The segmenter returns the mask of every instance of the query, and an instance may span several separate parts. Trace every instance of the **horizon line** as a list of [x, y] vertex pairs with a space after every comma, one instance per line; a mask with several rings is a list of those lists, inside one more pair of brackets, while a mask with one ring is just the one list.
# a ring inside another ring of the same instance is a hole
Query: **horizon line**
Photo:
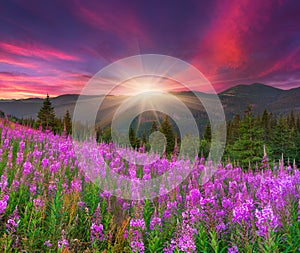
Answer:
[[[62, 96], [71, 95], [76, 95], [81, 96], [79, 95], [86, 96], [129, 96], [133, 96], [133, 94], [112, 94], [106, 95], [108, 94], [90, 95], [85, 95], [78, 93], [66, 93], [53, 96], [47, 93], [46, 92], [44, 97], [40, 96], [41, 97], [35, 97], [15, 98], [1, 98], [0, 96], [0, 101], [16, 101], [20, 100], [37, 99], [44, 99], [47, 95], [48, 94], [51, 100]], [[300, 86], [288, 89], [286, 89], [280, 88], [265, 84], [256, 82], [258, 83], [244, 84], [238, 84], [234, 86], [228, 88], [223, 91], [212, 93], [205, 92], [194, 90], [190, 90], [172, 91], [168, 92], [171, 93], [190, 92], [198, 92], [206, 94], [218, 94], [218, 95], [227, 91], [233, 88], [240, 86], [247, 86], [260, 85], [269, 87], [275, 89], [283, 91], [287, 91], [300, 88]]]

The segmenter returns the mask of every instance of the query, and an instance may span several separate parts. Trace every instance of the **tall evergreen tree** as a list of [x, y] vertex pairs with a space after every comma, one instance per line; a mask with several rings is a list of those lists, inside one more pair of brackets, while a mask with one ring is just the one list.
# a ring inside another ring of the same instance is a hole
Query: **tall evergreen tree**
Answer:
[[72, 121], [70, 115], [69, 110], [67, 110], [65, 115], [64, 118], [64, 127], [67, 135], [73, 134], [72, 133]]
[[111, 127], [107, 126], [108, 127], [105, 127], [101, 134], [101, 139], [106, 143], [107, 143], [111, 142], [112, 138]]
[[62, 134], [64, 125], [63, 120], [56, 117], [55, 116], [54, 125], [52, 129], [53, 132], [57, 134]]
[[285, 116], [280, 115], [277, 121], [277, 123], [272, 133], [271, 145], [272, 155], [276, 158], [281, 157], [282, 152], [283, 153], [285, 158], [289, 158], [294, 159], [297, 155], [297, 147], [295, 142], [296, 136], [296, 134], [294, 128], [290, 128], [288, 122], [288, 117], [283, 117]]
[[230, 144], [231, 144], [240, 137], [240, 130], [241, 118], [239, 114], [236, 114], [234, 118], [230, 127], [228, 131], [229, 131], [228, 136], [227, 138]]
[[289, 115], [288, 118], [288, 124], [290, 128], [295, 128], [296, 126], [296, 121], [293, 110], [292, 110]]
[[130, 126], [129, 131], [129, 139], [131, 147], [135, 148], [139, 146], [139, 139], [138, 139], [136, 134], [132, 126]]
[[241, 121], [240, 132], [240, 136], [235, 142], [233, 146], [233, 155], [235, 159], [239, 160], [240, 164], [244, 167], [248, 166], [249, 163], [254, 164], [261, 161], [262, 157], [262, 149], [263, 145], [262, 138], [263, 132], [261, 127], [259, 123], [254, 117], [252, 113], [252, 108], [250, 104], [245, 112], [243, 120]]
[[42, 129], [45, 130], [45, 129], [54, 130], [54, 129], [56, 125], [55, 114], [54, 107], [53, 109], [48, 93], [47, 96], [43, 103], [43, 104], [39, 112], [38, 113], [38, 124], [41, 125], [42, 125]]
[[300, 119], [298, 115], [296, 123], [296, 139], [295, 137], [296, 148], [297, 156], [294, 158], [296, 159], [298, 168], [300, 167]]
[[158, 127], [156, 121], [153, 121], [152, 124], [150, 132], [150, 134], [156, 131], [158, 131]]
[[175, 143], [175, 135], [172, 126], [169, 121], [169, 119], [167, 115], [165, 115], [162, 122], [160, 127], [160, 131], [163, 133], [165, 137], [167, 142], [166, 145], [166, 153], [169, 154], [173, 152]]
[[141, 138], [141, 143], [142, 145], [146, 145], [147, 141], [147, 138], [146, 131], [143, 131]]
[[211, 131], [211, 127], [210, 123], [208, 123], [205, 128], [204, 134], [203, 138], [204, 136], [204, 138], [207, 142], [211, 142], [212, 135]]
[[270, 130], [271, 125], [270, 123], [272, 115], [268, 113], [266, 109], [265, 108], [262, 116], [261, 119], [261, 125], [263, 129], [263, 139], [265, 144], [267, 144], [269, 142], [270, 134], [271, 133]]
[[208, 122], [205, 127], [203, 137], [200, 141], [200, 144], [199, 155], [204, 155], [205, 158], [207, 158], [210, 150], [211, 140], [212, 137], [211, 128], [210, 122]]
[[297, 132], [300, 132], [300, 118], [298, 115], [296, 122], [296, 128]]

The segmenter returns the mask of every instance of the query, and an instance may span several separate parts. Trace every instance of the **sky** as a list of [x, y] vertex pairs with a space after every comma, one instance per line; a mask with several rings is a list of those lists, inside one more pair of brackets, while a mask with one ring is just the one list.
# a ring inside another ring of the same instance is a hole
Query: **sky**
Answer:
[[163, 54], [179, 58], [197, 67], [212, 84], [216, 91], [220, 92], [239, 84], [248, 84], [259, 82], [283, 89], [300, 87], [300, 1], [266, 0], [212, 0], [208, 1], [192, 0], [183, 1], [175, 0], [171, 1], [111, 0], [54, 0], [50, 1], [28, 0], [1, 0], [0, 8], [0, 99], [44, 97], [47, 92], [51, 96], [79, 93], [89, 80], [102, 68], [119, 59], [139, 54]]

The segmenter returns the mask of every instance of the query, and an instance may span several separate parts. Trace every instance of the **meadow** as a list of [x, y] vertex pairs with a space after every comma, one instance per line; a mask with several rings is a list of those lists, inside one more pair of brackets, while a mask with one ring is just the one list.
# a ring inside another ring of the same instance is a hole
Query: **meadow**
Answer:
[[[271, 167], [265, 156], [258, 167], [246, 170], [234, 166], [230, 163], [219, 165], [213, 177], [205, 185], [199, 184], [198, 178], [204, 167], [204, 158], [195, 159], [193, 169], [188, 178], [171, 192], [149, 200], [134, 201], [121, 199], [101, 190], [98, 184], [93, 183], [85, 174], [83, 166], [79, 163], [74, 147], [74, 142], [71, 137], [55, 135], [51, 132], [36, 130], [1, 120], [0, 126], [0, 252], [208, 252], [300, 252], [300, 171], [294, 166], [286, 165], [281, 161]], [[106, 164], [130, 177], [143, 179], [156, 176], [183, 162], [178, 158], [168, 159], [162, 158], [147, 166], [137, 166], [122, 160], [112, 144], [99, 143], [97, 150], [103, 154]]]

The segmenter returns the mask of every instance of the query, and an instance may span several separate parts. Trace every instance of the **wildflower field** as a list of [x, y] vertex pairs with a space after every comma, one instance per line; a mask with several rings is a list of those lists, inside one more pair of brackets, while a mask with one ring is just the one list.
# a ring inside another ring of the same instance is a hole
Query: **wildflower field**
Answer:
[[[103, 191], [85, 175], [84, 170], [78, 161], [74, 147], [74, 142], [71, 137], [55, 135], [50, 132], [41, 132], [2, 120], [0, 127], [0, 252], [300, 252], [300, 171], [294, 166], [285, 167], [282, 163], [246, 171], [234, 167], [229, 163], [219, 167], [211, 179], [204, 185], [199, 184], [198, 177], [203, 169], [204, 158], [195, 159], [193, 170], [189, 177], [171, 192], [149, 200], [132, 201], [121, 199]], [[150, 165], [138, 166], [124, 162], [114, 150], [113, 145], [100, 143], [97, 150], [103, 154], [107, 164], [130, 177], [143, 179], [156, 176], [181, 164], [181, 160], [161, 158]]]

